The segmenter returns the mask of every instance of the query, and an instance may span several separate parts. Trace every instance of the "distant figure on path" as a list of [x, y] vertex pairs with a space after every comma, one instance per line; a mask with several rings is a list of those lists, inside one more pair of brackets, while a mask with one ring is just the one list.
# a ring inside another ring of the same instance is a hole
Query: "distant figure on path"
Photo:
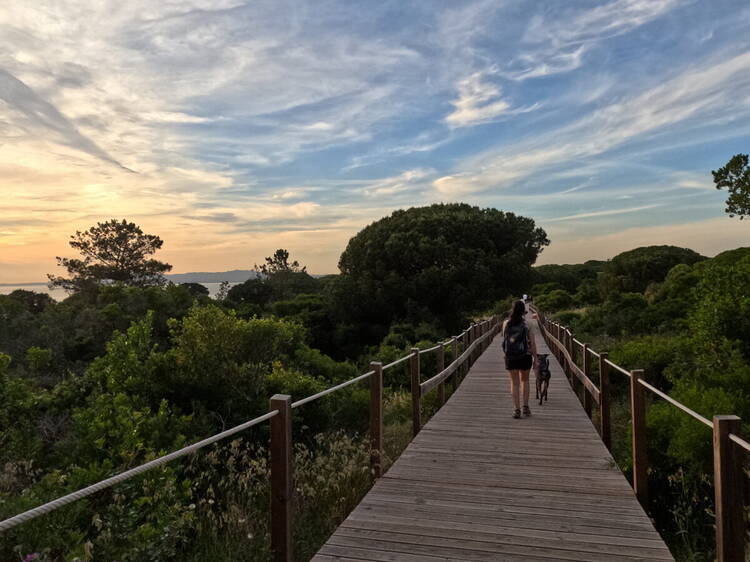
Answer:
[[530, 327], [525, 320], [526, 307], [523, 300], [519, 300], [514, 303], [509, 318], [504, 321], [502, 328], [503, 344], [502, 342], [505, 360], [505, 366], [509, 373], [511, 384], [511, 391], [514, 408], [513, 418], [521, 418], [520, 394], [523, 393], [523, 415], [529, 417], [531, 413], [529, 406], [529, 373], [536, 360], [536, 351], [535, 340], [532, 336]]

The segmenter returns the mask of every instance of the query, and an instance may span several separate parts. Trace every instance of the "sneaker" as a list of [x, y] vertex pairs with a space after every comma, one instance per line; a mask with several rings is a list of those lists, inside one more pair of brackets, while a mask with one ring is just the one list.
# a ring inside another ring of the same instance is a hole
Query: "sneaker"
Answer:
[[521, 411], [520, 409], [516, 409], [514, 412], [513, 417], [515, 419], [520, 419], [521, 417]]
[[523, 406], [523, 414], [525, 417], [529, 417], [532, 415], [531, 412], [531, 411], [528, 405], [524, 405], [526, 406]]

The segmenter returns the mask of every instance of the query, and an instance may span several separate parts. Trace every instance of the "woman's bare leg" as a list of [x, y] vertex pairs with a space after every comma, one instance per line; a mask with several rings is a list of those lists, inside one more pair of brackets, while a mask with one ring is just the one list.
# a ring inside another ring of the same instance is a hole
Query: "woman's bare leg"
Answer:
[[516, 410], [520, 410], [520, 387], [519, 389], [521, 371], [515, 370], [508, 371], [511, 383], [511, 391], [513, 403]]

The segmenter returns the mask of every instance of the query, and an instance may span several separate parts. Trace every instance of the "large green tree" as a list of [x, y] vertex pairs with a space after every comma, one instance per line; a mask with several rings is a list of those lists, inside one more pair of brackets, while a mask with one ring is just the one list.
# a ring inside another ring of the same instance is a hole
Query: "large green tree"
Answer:
[[166, 280], [162, 274], [172, 269], [171, 265], [148, 257], [162, 247], [163, 241], [158, 236], [146, 234], [135, 223], [113, 219], [106, 222], [101, 222], [85, 231], [77, 231], [71, 238], [69, 245], [81, 253], [82, 258], [68, 258], [56, 257], [58, 265], [67, 269], [70, 277], [48, 275], [50, 287], [61, 287], [73, 293], [108, 282], [118, 282], [126, 285], [142, 287], [165, 284]]
[[[372, 340], [383, 334], [394, 320], [435, 321], [450, 329], [457, 328], [465, 314], [507, 295], [528, 288], [532, 274], [531, 268], [543, 248], [549, 244], [546, 234], [532, 219], [490, 208], [482, 209], [465, 204], [436, 204], [429, 206], [400, 210], [366, 227], [350, 240], [338, 263], [342, 274], [335, 284], [336, 300], [342, 320], [341, 327], [366, 328], [369, 333], [359, 335], [366, 340]], [[355, 335], [341, 333], [342, 338]]]
[[731, 158], [727, 164], [718, 170], [712, 171], [715, 185], [717, 189], [727, 189], [728, 193], [725, 210], [731, 217], [739, 216], [740, 220], [746, 217], [750, 216], [750, 173], [749, 158], [747, 154], [737, 154]]
[[610, 296], [614, 293], [636, 292], [641, 293], [645, 291], [649, 284], [663, 281], [670, 270], [678, 264], [684, 264], [691, 265], [706, 258], [692, 250], [673, 246], [664, 245], [660, 246], [649, 246], [636, 248], [619, 254], [607, 262], [599, 278], [600, 288], [604, 296]]

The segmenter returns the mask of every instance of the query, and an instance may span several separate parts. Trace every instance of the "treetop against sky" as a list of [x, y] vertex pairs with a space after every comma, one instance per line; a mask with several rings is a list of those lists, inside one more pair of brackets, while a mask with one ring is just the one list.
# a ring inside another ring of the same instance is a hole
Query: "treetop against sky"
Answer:
[[251, 265], [280, 247], [288, 248], [314, 273], [332, 273], [348, 239], [364, 226], [398, 208], [454, 200], [533, 217], [553, 241], [542, 255], [542, 263], [604, 258], [641, 244], [677, 244], [708, 254], [747, 243], [748, 225], [724, 216], [724, 193], [714, 190], [711, 174], [734, 154], [750, 152], [750, 7], [745, 0], [669, 0], [409, 2], [240, 0], [132, 0], [41, 0], [2, 3], [0, 12], [0, 282], [40, 280], [54, 268], [54, 255], [64, 255], [69, 234], [110, 218], [127, 218], [166, 241], [158, 257], [175, 265], [175, 271], [232, 269]]

